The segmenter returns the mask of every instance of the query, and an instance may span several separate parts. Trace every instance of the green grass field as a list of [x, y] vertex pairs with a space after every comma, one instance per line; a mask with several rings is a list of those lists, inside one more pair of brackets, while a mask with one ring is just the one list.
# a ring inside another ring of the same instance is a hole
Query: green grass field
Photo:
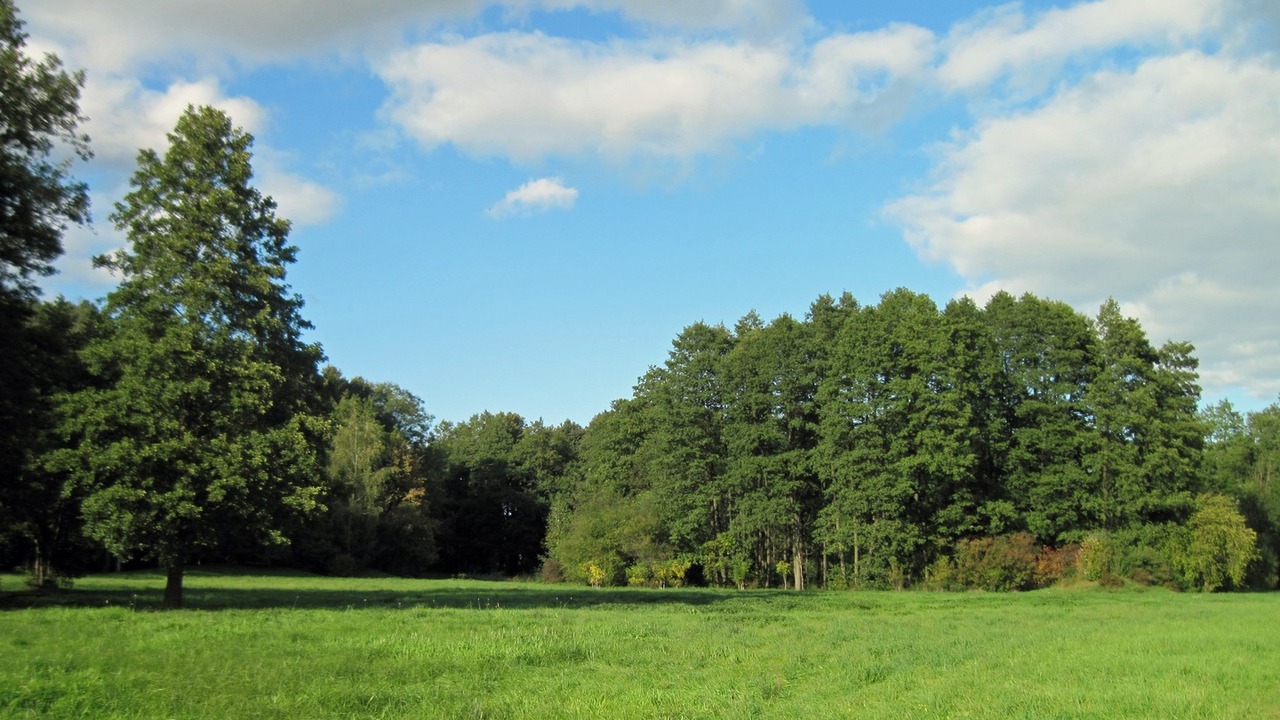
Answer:
[[0, 717], [109, 718], [969, 718], [1280, 718], [1280, 594], [1195, 595], [1162, 591], [1048, 590], [1022, 594], [979, 594], [677, 590], [616, 590], [459, 580], [339, 579], [277, 573], [197, 572], [188, 575], [187, 611], [157, 612], [163, 580], [158, 573], [133, 573], [85, 578], [66, 594], [34, 597], [14, 592], [19, 579], [4, 576], [0, 598]]

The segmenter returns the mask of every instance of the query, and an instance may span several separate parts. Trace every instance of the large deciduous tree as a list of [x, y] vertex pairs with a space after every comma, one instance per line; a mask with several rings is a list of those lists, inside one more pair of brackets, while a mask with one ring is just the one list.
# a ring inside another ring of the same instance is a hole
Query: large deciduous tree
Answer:
[[88, 138], [77, 130], [84, 120], [77, 105], [84, 80], [83, 72], [68, 73], [55, 55], [48, 54], [38, 61], [26, 56], [24, 27], [11, 0], [0, 0], [0, 287], [6, 295], [17, 294], [29, 296], [36, 292], [32, 277], [52, 274], [51, 262], [62, 252], [61, 237], [69, 223], [82, 223], [88, 219], [88, 196], [86, 186], [69, 175], [70, 158], [58, 159], [61, 148], [84, 159], [89, 157]]
[[302, 302], [285, 283], [286, 266], [295, 260], [296, 248], [288, 244], [289, 222], [276, 216], [276, 203], [251, 186], [251, 138], [218, 109], [189, 107], [178, 121], [165, 154], [141, 150], [129, 193], [116, 207], [111, 219], [130, 241], [130, 246], [97, 260], [122, 278], [106, 299], [105, 311], [113, 326], [108, 336], [89, 345], [84, 355], [94, 371], [110, 379], [105, 388], [78, 392], [66, 403], [67, 423], [80, 440], [71, 456], [78, 481], [84, 485], [86, 531], [118, 556], [155, 559], [168, 570], [165, 605], [181, 606], [184, 565], [194, 550], [221, 545], [229, 533], [266, 542], [281, 542], [290, 516], [312, 510], [320, 492], [314, 403], [321, 350], [301, 337], [308, 324], [300, 314]]
[[23, 26], [12, 0], [0, 0], [0, 526], [21, 521], [11, 513], [23, 511], [20, 486], [30, 481], [23, 470], [33, 462], [34, 429], [44, 424], [44, 406], [39, 387], [41, 368], [46, 364], [38, 339], [32, 336], [37, 288], [33, 279], [53, 273], [52, 262], [62, 251], [61, 236], [68, 225], [88, 220], [88, 195], [86, 186], [69, 176], [71, 159], [89, 157], [87, 138], [76, 129], [84, 119], [77, 108], [84, 74], [66, 72], [56, 56], [49, 54], [38, 60], [27, 55]]

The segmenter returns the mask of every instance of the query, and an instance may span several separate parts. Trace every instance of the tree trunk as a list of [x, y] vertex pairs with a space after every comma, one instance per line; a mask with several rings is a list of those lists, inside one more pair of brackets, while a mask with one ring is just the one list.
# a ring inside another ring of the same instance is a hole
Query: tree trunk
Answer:
[[184, 565], [181, 559], [169, 562], [167, 566], [167, 578], [163, 600], [163, 607], [170, 609], [178, 609], [183, 607], [183, 587]]
[[825, 588], [829, 587], [828, 576], [828, 547], [824, 541], [822, 547], [820, 587]]
[[804, 581], [804, 556], [801, 541], [796, 539], [794, 548], [793, 573], [794, 577], [793, 586], [795, 590], [800, 591], [805, 590]]
[[859, 583], [861, 582], [860, 567], [860, 556], [859, 535], [857, 527], [855, 525], [854, 533], [853, 562], [854, 574], [855, 580]]

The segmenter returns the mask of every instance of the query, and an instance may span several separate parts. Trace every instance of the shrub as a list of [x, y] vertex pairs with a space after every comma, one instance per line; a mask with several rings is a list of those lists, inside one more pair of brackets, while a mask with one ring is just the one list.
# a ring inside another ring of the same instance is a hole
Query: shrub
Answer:
[[1070, 544], [1057, 549], [1046, 546], [1042, 547], [1037, 555], [1033, 576], [1033, 580], [1036, 587], [1048, 587], [1068, 578], [1075, 573], [1079, 561], [1080, 545]]
[[1143, 585], [1177, 585], [1177, 575], [1173, 567], [1168, 548], [1163, 545], [1156, 546], [1146, 545], [1131, 545], [1123, 549], [1123, 554], [1119, 562], [1119, 572], [1133, 581]]
[[1155, 578], [1149, 571], [1142, 567], [1134, 567], [1128, 574], [1129, 579], [1138, 584], [1144, 586], [1149, 586], [1155, 583]]
[[689, 559], [676, 557], [666, 561], [656, 561], [651, 566], [651, 574], [659, 587], [680, 587], [684, 584], [686, 575], [693, 563]]
[[779, 577], [784, 588], [789, 587], [789, 579], [791, 575], [792, 569], [791, 563], [785, 560], [783, 560], [776, 563], [775, 570]]
[[987, 537], [960, 541], [957, 545], [954, 561], [956, 582], [963, 587], [996, 591], [1025, 590], [1034, 588], [1038, 549], [1033, 537], [1026, 532], [994, 537]]
[[1079, 567], [1084, 578], [1089, 580], [1100, 581], [1104, 574], [1112, 573], [1115, 560], [1115, 549], [1106, 533], [1092, 533], [1080, 544]]
[[1188, 524], [1189, 536], [1177, 559], [1187, 582], [1209, 592], [1225, 587], [1243, 585], [1249, 565], [1259, 556], [1256, 547], [1257, 533], [1249, 527], [1231, 499], [1221, 495], [1204, 494], [1197, 498], [1197, 507]]
[[954, 562], [948, 557], [940, 557], [925, 570], [925, 587], [934, 590], [957, 590], [964, 589], [958, 581]]
[[561, 563], [553, 558], [548, 558], [543, 561], [541, 572], [541, 578], [544, 583], [551, 584], [558, 584], [565, 581], [564, 573], [564, 569]]
[[596, 562], [589, 562], [583, 565], [583, 574], [588, 584], [593, 587], [601, 587], [607, 577], [606, 573]]
[[650, 584], [653, 577], [649, 566], [644, 564], [637, 564], [628, 567], [626, 570], [627, 584], [633, 587], [642, 587]]
[[1117, 589], [1123, 587], [1124, 583], [1124, 579], [1120, 576], [1108, 570], [1103, 572], [1098, 579], [1099, 584], [1103, 587], [1109, 589]]

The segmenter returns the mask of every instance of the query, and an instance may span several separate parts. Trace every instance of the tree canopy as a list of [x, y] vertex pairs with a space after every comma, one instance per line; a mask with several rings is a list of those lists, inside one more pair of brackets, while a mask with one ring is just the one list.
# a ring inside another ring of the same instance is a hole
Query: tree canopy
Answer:
[[194, 550], [217, 543], [228, 531], [275, 542], [291, 515], [314, 510], [319, 492], [312, 411], [318, 384], [319, 347], [302, 340], [301, 300], [285, 284], [286, 266], [294, 260], [296, 249], [287, 244], [288, 223], [275, 215], [275, 203], [251, 186], [251, 138], [218, 109], [192, 107], [180, 117], [163, 156], [151, 150], [140, 151], [129, 194], [116, 207], [111, 219], [128, 236], [129, 246], [98, 260], [122, 278], [104, 305], [111, 332], [87, 346], [84, 354], [93, 372], [110, 379], [106, 387], [85, 389], [68, 397], [65, 409], [69, 429], [81, 442], [67, 453], [86, 492], [83, 506], [87, 532], [115, 555], [152, 557], [170, 570], [167, 603], [180, 605], [183, 565]]

